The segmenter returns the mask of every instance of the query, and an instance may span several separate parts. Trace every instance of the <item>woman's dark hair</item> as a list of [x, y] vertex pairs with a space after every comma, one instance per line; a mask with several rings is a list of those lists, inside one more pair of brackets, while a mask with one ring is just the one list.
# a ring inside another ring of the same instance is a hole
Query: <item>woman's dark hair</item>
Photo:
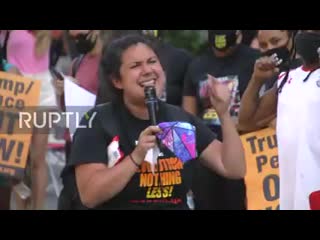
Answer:
[[114, 41], [114, 40], [122, 38], [126, 36], [133, 35], [138, 35], [140, 32], [140, 30], [110, 30], [112, 31], [111, 33], [110, 40], [111, 40], [110, 42]]
[[121, 78], [120, 74], [120, 70], [122, 63], [122, 56], [125, 51], [132, 46], [142, 43], [146, 45], [152, 49], [158, 57], [158, 54], [154, 46], [154, 44], [144, 37], [140, 35], [129, 35], [116, 39], [106, 46], [104, 47], [101, 60], [99, 74], [100, 82], [96, 104], [105, 103], [114, 100], [122, 100], [122, 91], [114, 87], [112, 80]]

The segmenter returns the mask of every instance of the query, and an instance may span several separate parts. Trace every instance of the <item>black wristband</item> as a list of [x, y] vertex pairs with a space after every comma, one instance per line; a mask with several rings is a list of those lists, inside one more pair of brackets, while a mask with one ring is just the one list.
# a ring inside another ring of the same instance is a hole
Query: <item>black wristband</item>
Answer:
[[129, 154], [129, 157], [134, 164], [139, 168], [140, 168], [140, 166], [133, 158], [131, 154]]

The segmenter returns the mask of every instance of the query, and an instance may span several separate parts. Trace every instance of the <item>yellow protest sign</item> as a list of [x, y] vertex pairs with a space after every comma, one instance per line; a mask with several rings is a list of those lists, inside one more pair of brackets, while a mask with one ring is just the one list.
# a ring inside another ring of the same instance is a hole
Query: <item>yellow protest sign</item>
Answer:
[[278, 151], [277, 140], [275, 130], [268, 128], [263, 130], [251, 133], [241, 136], [245, 152], [247, 168], [247, 174], [245, 178], [247, 193], [248, 210], [279, 210], [279, 174]]
[[29, 150], [32, 132], [32, 128], [24, 131], [19, 123], [20, 114], [26, 111], [34, 111], [38, 105], [39, 101], [41, 81], [30, 79], [10, 73], [0, 72], [0, 152], [0, 175], [6, 175], [13, 176], [20, 179], [23, 176]]

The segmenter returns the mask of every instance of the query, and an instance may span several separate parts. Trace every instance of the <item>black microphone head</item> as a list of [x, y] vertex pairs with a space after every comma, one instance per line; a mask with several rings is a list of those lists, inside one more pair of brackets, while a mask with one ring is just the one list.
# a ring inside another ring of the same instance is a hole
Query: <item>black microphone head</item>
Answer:
[[145, 86], [144, 90], [145, 96], [145, 103], [148, 109], [148, 111], [150, 119], [152, 125], [157, 125], [157, 118], [158, 104], [158, 100], [156, 95], [156, 91], [154, 86]]
[[146, 86], [144, 87], [145, 99], [146, 101], [155, 100], [157, 100], [156, 91], [154, 86]]

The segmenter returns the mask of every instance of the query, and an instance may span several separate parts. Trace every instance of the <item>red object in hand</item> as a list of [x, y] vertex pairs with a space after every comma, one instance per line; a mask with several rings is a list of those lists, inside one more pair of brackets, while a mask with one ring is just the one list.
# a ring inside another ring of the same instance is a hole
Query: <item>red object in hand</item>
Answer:
[[320, 191], [316, 191], [314, 192], [313, 192], [309, 195], [310, 209], [313, 210], [320, 210]]

